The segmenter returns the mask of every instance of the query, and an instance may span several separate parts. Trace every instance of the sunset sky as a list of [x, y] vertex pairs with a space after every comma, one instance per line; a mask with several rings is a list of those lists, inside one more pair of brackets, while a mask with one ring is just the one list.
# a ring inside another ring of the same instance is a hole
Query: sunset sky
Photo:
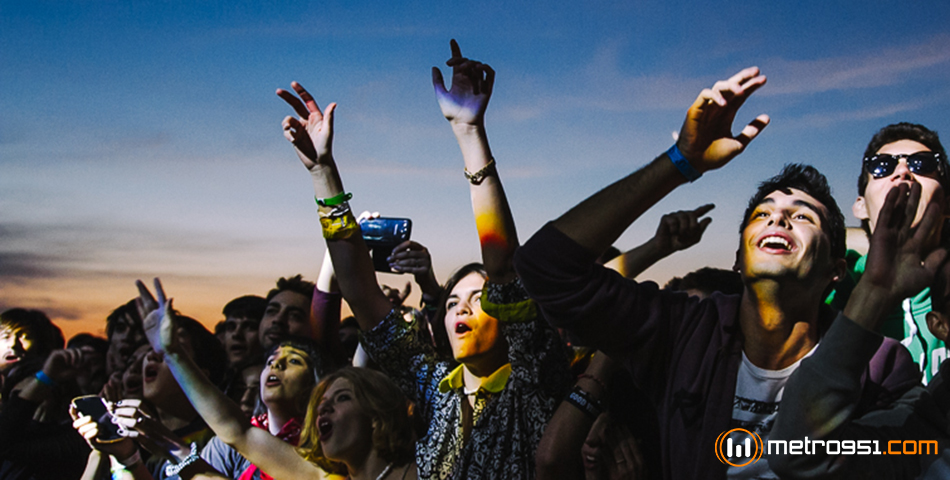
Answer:
[[[354, 208], [414, 219], [413, 238], [431, 248], [440, 281], [456, 267], [480, 257], [459, 148], [433, 97], [429, 70], [449, 58], [449, 38], [457, 38], [464, 55], [489, 63], [498, 74], [487, 118], [489, 137], [523, 242], [542, 225], [603, 186], [640, 167], [670, 146], [687, 108], [699, 91], [747, 66], [757, 65], [770, 80], [740, 111], [736, 131], [761, 112], [771, 114], [772, 124], [733, 164], [675, 192], [633, 226], [617, 245], [626, 250], [651, 237], [661, 214], [714, 201], [713, 221], [701, 245], [662, 262], [644, 275], [659, 282], [706, 265], [731, 267], [741, 213], [757, 182], [776, 173], [785, 162], [810, 162], [828, 175], [850, 225], [861, 153], [876, 129], [899, 120], [923, 123], [950, 138], [950, 3], [946, 2], [799, 2], [484, 2], [192, 2], [0, 1], [0, 311], [17, 306], [46, 310], [68, 336], [81, 331], [103, 333], [106, 314], [135, 295], [134, 279], [161, 276], [180, 310], [212, 326], [226, 301], [247, 293], [265, 294], [278, 277], [300, 273], [314, 280], [324, 251], [308, 176], [281, 133], [280, 120], [293, 112], [273, 92], [297, 80], [309, 89], [321, 106], [338, 101], [334, 152]], [[386, 275], [382, 282], [402, 285], [407, 278]]]

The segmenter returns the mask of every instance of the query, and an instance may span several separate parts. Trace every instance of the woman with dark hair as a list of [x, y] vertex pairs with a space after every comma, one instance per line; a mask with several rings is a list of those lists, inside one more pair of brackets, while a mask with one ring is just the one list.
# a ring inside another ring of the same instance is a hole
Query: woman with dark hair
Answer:
[[[255, 383], [258, 387], [255, 397], [260, 399], [250, 420], [251, 424], [292, 445], [298, 445], [311, 393], [319, 380], [320, 368], [319, 356], [312, 340], [300, 337], [291, 337], [272, 346], [266, 354], [266, 361]], [[220, 438], [215, 436], [200, 454], [202, 458], [224, 476], [237, 480], [258, 480], [266, 478], [263, 471]], [[245, 412], [243, 401], [239, 407]]]
[[[301, 448], [297, 449], [247, 422], [239, 406], [229, 399], [210, 382], [183, 349], [174, 334], [176, 318], [172, 315], [160, 283], [156, 280], [158, 299], [155, 310], [146, 317], [144, 324], [149, 341], [155, 350], [162, 353], [166, 363], [190, 401], [223, 442], [231, 446], [269, 476], [278, 479], [301, 478], [321, 478], [325, 475], [316, 462], [334, 470], [342, 464], [352, 480], [371, 479], [416, 478], [410, 447], [413, 441], [408, 401], [390, 381], [380, 374], [351, 369], [345, 369], [328, 376], [310, 397], [305, 420]], [[291, 376], [301, 378], [313, 371], [303, 360], [306, 355], [292, 346], [279, 346], [262, 375], [266, 389], [271, 388], [276, 392], [294, 390], [286, 383]], [[185, 458], [179, 464], [189, 465], [192, 460]], [[270, 396], [264, 393], [263, 397], [265, 404]]]
[[[567, 358], [557, 334], [540, 318], [533, 302], [527, 297], [511, 265], [518, 243], [514, 222], [488, 144], [483, 118], [493, 86], [494, 71], [486, 65], [464, 58], [453, 39], [451, 59], [446, 63], [454, 69], [451, 90], [446, 91], [440, 71], [433, 68], [433, 83], [442, 112], [451, 125], [462, 151], [485, 266], [464, 266], [445, 286], [437, 317], [431, 322], [441, 355], [415, 335], [378, 284], [373, 265], [348, 201], [353, 195], [346, 193], [332, 154], [334, 103], [321, 112], [311, 95], [296, 82], [291, 84], [299, 97], [280, 89], [276, 93], [296, 110], [300, 118], [287, 117], [283, 122], [284, 133], [312, 177], [323, 232], [343, 297], [351, 307], [363, 333], [362, 342], [367, 353], [419, 408], [428, 421], [428, 433], [416, 443], [416, 457], [421, 478], [535, 478], [535, 450], [543, 429], [570, 383]], [[397, 251], [389, 258], [394, 271], [411, 271], [418, 258]]]

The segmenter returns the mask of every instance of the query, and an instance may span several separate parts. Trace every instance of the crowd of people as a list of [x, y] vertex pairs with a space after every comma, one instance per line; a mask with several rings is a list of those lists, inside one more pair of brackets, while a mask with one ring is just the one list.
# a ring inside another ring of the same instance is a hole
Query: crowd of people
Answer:
[[[950, 230], [944, 229], [950, 166], [936, 132], [911, 122], [888, 125], [875, 134], [855, 167], [859, 193], [851, 210], [863, 228], [850, 230], [823, 174], [811, 166], [791, 164], [757, 187], [742, 218], [733, 270], [700, 267], [664, 286], [634, 279], [657, 261], [701, 242], [713, 204], [664, 215], [651, 240], [624, 253], [611, 245], [656, 202], [709, 171], [727, 167], [770, 123], [762, 114], [734, 135], [732, 122], [744, 101], [767, 82], [756, 67], [745, 69], [701, 92], [689, 109], [675, 145], [642, 168], [599, 191], [539, 230], [522, 246], [486, 133], [485, 116], [496, 74], [487, 64], [466, 58], [452, 40], [449, 90], [438, 67], [431, 70], [436, 99], [460, 146], [483, 262], [461, 266], [443, 283], [437, 282], [427, 247], [409, 240], [396, 245], [386, 260], [392, 272], [410, 274], [423, 294], [418, 309], [405, 304], [410, 289], [381, 285], [355, 211], [332, 149], [336, 103], [322, 108], [298, 82], [276, 92], [297, 114], [283, 119], [282, 129], [312, 181], [327, 254], [314, 284], [299, 275], [279, 279], [267, 296], [245, 295], [228, 302], [215, 332], [177, 310], [158, 278], [106, 317], [106, 339], [83, 333], [67, 341], [42, 311], [16, 308], [0, 313], [0, 480], [216, 478], [247, 480], [312, 478], [437, 479], [950, 478], [950, 393], [946, 343], [950, 328], [950, 263], [945, 262]], [[934, 451], [912, 455], [858, 455], [830, 449], [832, 442], [934, 441]], [[809, 439], [828, 445], [801, 456], [771, 445]], [[745, 434], [761, 440], [760, 460], [739, 448]], [[344, 300], [354, 317], [340, 319]]]

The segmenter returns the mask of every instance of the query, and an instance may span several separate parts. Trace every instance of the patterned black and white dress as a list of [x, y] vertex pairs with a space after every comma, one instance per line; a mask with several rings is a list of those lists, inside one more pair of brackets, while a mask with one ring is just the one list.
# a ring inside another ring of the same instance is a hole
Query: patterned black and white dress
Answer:
[[481, 388], [476, 394], [472, 431], [466, 445], [462, 440], [462, 402], [467, 401], [461, 387], [453, 389], [446, 377], [450, 375], [453, 365], [439, 358], [432, 346], [418, 340], [397, 311], [391, 312], [386, 319], [361, 338], [365, 351], [401, 388], [416, 404], [428, 422], [427, 435], [417, 442], [416, 455], [420, 479], [535, 479], [535, 452], [545, 426], [570, 386], [571, 382], [565, 348], [557, 334], [540, 315], [517, 279], [505, 285], [486, 283], [481, 302], [483, 310], [501, 322], [509, 345], [510, 376], [498, 393]]

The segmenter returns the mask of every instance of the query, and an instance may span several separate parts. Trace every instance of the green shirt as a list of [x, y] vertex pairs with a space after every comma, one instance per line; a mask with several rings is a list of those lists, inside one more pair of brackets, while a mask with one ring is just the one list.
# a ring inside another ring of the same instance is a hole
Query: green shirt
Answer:
[[[899, 308], [887, 315], [881, 331], [883, 335], [899, 340], [909, 351], [921, 370], [923, 383], [927, 384], [937, 372], [942, 361], [949, 356], [945, 343], [932, 335], [927, 324], [926, 315], [931, 309], [930, 288], [926, 288], [915, 296], [904, 300]], [[849, 249], [845, 256], [848, 266], [848, 276], [841, 280], [825, 302], [838, 309], [843, 310], [852, 291], [860, 279], [865, 269], [866, 257], [855, 251]]]

